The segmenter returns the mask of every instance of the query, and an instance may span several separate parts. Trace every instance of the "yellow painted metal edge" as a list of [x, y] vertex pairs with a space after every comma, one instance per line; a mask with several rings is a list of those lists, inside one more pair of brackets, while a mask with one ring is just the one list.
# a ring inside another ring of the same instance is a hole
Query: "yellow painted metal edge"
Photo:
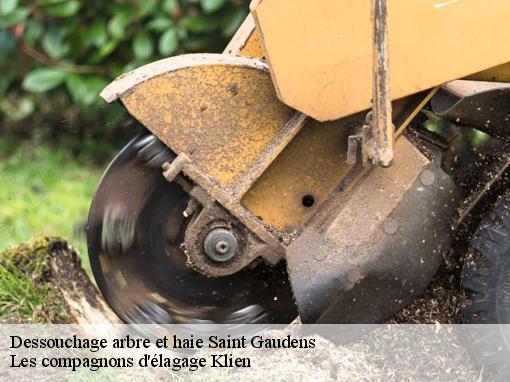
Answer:
[[148, 64], [120, 76], [107, 86], [99, 95], [107, 102], [110, 103], [116, 100], [129, 90], [140, 84], [160, 75], [173, 71], [194, 67], [207, 65], [240, 66], [266, 71], [268, 70], [267, 64], [262, 61], [250, 58], [220, 54], [187, 54], [168, 58]]

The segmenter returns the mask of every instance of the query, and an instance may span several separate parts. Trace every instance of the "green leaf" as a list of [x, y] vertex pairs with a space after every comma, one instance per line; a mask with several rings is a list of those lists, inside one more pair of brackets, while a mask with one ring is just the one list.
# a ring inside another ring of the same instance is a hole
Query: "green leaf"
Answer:
[[65, 42], [69, 44], [70, 48], [68, 52], [66, 53], [66, 57], [78, 59], [81, 62], [81, 55], [86, 54], [86, 49], [92, 45], [88, 38], [90, 35], [90, 27], [78, 24], [79, 25], [73, 25], [66, 34]]
[[163, 11], [172, 14], [179, 5], [178, 4], [177, 0], [164, 0], [162, 6]]
[[44, 12], [49, 15], [55, 17], [62, 17], [62, 18], [74, 16], [79, 10], [81, 6], [80, 1], [76, 0], [71, 0], [65, 2], [44, 7]]
[[99, 50], [94, 53], [91, 57], [89, 61], [93, 64], [97, 63], [101, 61], [108, 56], [117, 48], [119, 41], [114, 39], [109, 41], [100, 47]]
[[158, 32], [160, 33], [165, 31], [173, 26], [173, 23], [171, 19], [166, 17], [158, 17], [151, 20], [151, 21], [146, 24], [146, 29], [152, 31]]
[[214, 16], [210, 15], [197, 15], [193, 16], [190, 16], [182, 20], [183, 26], [187, 29], [192, 32], [199, 33], [213, 32], [219, 25], [218, 18]]
[[42, 68], [40, 69], [36, 69], [32, 71], [27, 75], [23, 81], [22, 86], [23, 89], [31, 92], [40, 93], [48, 91], [53, 89], [57, 87], [62, 84], [66, 77], [66, 73], [55, 69]]
[[148, 33], [143, 33], [136, 36], [133, 42], [133, 47], [132, 45], [134, 55], [138, 59], [144, 59], [148, 58], [153, 54], [154, 48], [153, 41]]
[[4, 15], [0, 15], [0, 28], [7, 28], [12, 26], [21, 22], [26, 18], [30, 11], [26, 8], [17, 8], [12, 12], [8, 14]]
[[211, 13], [215, 12], [219, 10], [224, 6], [225, 2], [225, 0], [201, 0], [201, 6], [205, 13]]
[[85, 76], [74, 74], [70, 74], [66, 80], [66, 86], [74, 101], [79, 104], [85, 106], [89, 106], [99, 100], [99, 94], [107, 84], [107, 81], [103, 78], [99, 76]]
[[97, 19], [90, 28], [86, 37], [88, 43], [97, 47], [99, 47], [106, 43], [107, 39], [107, 31], [105, 23]]
[[111, 35], [116, 38], [122, 38], [126, 37], [126, 29], [130, 24], [132, 20], [132, 14], [129, 12], [120, 11], [113, 16], [110, 20], [108, 24], [108, 30]]
[[23, 36], [23, 40], [30, 46], [34, 46], [44, 33], [44, 27], [42, 23], [34, 19], [29, 19], [31, 20], [27, 20], [26, 25]]
[[18, 0], [1, 0], [0, 3], [0, 15], [5, 15], [9, 14], [15, 10], [18, 4]]
[[52, 28], [46, 32], [42, 40], [42, 47], [45, 52], [52, 58], [59, 59], [65, 56], [70, 50], [70, 44], [65, 41], [66, 30], [62, 28]]
[[189, 35], [188, 31], [183, 27], [181, 26], [177, 28], [179, 38], [181, 41], [184, 40], [188, 39]]
[[177, 49], [179, 41], [178, 33], [176, 29], [169, 29], [161, 35], [158, 45], [158, 48], [161, 55], [165, 56], [169, 56], [173, 54]]
[[158, 1], [160, 0], [140, 0], [139, 3], [139, 8], [138, 13], [140, 17], [143, 17], [153, 13], [157, 6], [158, 6]]
[[222, 22], [222, 32], [225, 37], [229, 37], [233, 36], [242, 23], [246, 17], [247, 13], [243, 8], [236, 8], [238, 9], [233, 9], [227, 13]]

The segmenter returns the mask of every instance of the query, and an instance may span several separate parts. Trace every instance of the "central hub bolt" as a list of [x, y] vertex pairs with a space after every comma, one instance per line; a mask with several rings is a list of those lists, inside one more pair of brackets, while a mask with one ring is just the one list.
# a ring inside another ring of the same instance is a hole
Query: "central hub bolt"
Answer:
[[231, 259], [235, 256], [237, 249], [238, 245], [237, 240], [235, 236], [230, 230], [222, 228], [218, 228], [210, 231], [207, 235], [204, 241], [204, 249], [206, 254], [213, 260], [219, 262], [225, 262]]
[[223, 240], [221, 240], [216, 243], [216, 247], [215, 248], [218, 253], [224, 254], [228, 253], [229, 249], [230, 249], [230, 245], [227, 241]]

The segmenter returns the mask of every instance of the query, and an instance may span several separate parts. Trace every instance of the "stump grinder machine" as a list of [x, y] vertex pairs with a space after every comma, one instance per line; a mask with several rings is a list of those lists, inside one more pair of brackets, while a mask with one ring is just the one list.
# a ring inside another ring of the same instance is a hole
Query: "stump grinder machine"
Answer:
[[[191, 54], [168, 58], [143, 66], [118, 78], [100, 94], [108, 102], [119, 101], [146, 131], [131, 141], [110, 164], [99, 185], [90, 210], [87, 235], [91, 263], [98, 287], [121, 320], [131, 323], [289, 323], [299, 316], [303, 323], [382, 323], [423, 293], [435, 275], [450, 244], [454, 226], [459, 226], [510, 166], [507, 156], [496, 154], [499, 172], [479, 188], [466, 186], [480, 151], [469, 139], [482, 136], [490, 142], [510, 129], [510, 44], [510, 1], [500, 0], [254, 0], [249, 15], [222, 54]], [[412, 125], [426, 114], [446, 123], [444, 128], [419, 128], [411, 135]], [[482, 246], [493, 246], [506, 235], [506, 220], [491, 231]], [[479, 290], [488, 271], [470, 277], [471, 291]], [[472, 303], [471, 312], [487, 300]], [[510, 274], [509, 261], [500, 266]]]

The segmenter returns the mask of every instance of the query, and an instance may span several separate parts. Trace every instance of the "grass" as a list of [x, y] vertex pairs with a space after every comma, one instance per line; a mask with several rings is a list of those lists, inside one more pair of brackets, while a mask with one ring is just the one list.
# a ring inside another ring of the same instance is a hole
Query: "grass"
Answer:
[[26, 140], [15, 139], [3, 134], [0, 139], [0, 322], [46, 323], [67, 321], [67, 313], [60, 295], [48, 278], [49, 271], [47, 246], [51, 243], [46, 239], [32, 239], [36, 237], [60, 236], [74, 243], [79, 253], [85, 269], [90, 271], [83, 232], [92, 196], [102, 172], [101, 168], [90, 164], [83, 160], [77, 160], [70, 150], [63, 147], [53, 147], [40, 143], [36, 139]]
[[0, 322], [5, 323], [63, 323], [68, 322], [69, 318], [62, 296], [50, 281], [49, 249], [56, 240], [45, 238], [43, 239], [36, 239], [20, 245], [11, 247], [0, 253]]
[[27, 241], [34, 237], [49, 236], [60, 236], [74, 243], [81, 256], [85, 269], [89, 270], [86, 248], [83, 231], [92, 196], [102, 172], [101, 168], [77, 161], [70, 152], [64, 148], [54, 148], [32, 141], [21, 141], [5, 136], [0, 136], [0, 251], [12, 245]]

